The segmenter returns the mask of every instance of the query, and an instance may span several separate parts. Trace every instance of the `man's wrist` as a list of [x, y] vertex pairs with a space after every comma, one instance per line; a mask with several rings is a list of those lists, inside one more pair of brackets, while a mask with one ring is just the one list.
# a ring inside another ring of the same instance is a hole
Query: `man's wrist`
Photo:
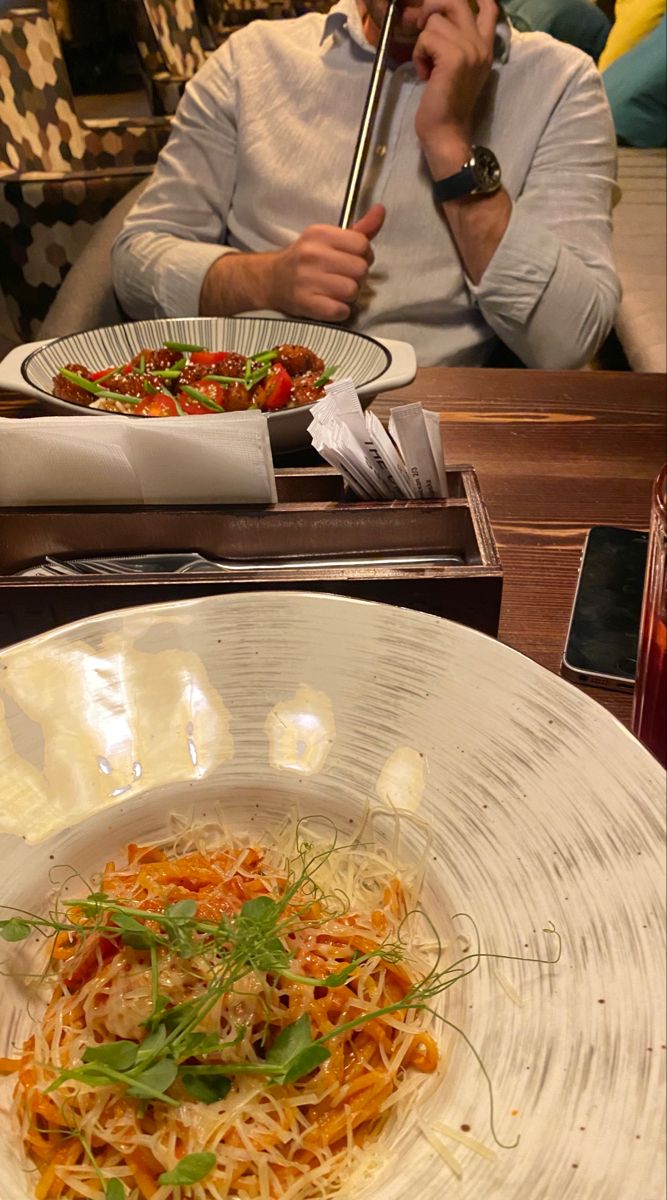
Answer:
[[200, 315], [205, 316], [219, 315], [224, 316], [239, 312], [273, 307], [270, 301], [271, 254], [249, 254], [225, 253], [215, 260], [204, 279], [200, 294]]
[[434, 182], [444, 179], [459, 172], [472, 154], [472, 141], [462, 136], [450, 136], [436, 139], [430, 142], [422, 143], [423, 152], [432, 178]]

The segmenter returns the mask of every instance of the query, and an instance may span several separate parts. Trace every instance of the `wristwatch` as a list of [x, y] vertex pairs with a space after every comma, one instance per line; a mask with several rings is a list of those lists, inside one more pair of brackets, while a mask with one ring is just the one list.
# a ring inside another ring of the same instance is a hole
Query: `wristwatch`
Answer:
[[436, 199], [441, 203], [467, 195], [483, 195], [495, 193], [501, 186], [501, 170], [499, 162], [491, 150], [482, 146], [473, 146], [471, 155], [460, 171], [433, 184], [433, 188]]

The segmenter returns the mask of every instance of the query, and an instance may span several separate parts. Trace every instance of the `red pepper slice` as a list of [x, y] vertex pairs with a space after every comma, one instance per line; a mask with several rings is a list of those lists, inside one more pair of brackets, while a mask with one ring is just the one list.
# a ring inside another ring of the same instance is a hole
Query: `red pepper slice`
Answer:
[[231, 352], [225, 351], [216, 352], [204, 350], [192, 352], [190, 356], [190, 362], [194, 364], [213, 365], [220, 363], [231, 357]]
[[292, 391], [292, 378], [282, 364], [276, 364], [271, 367], [267, 376], [252, 390], [253, 402], [264, 411], [274, 411], [284, 408], [288, 405]]
[[161, 393], [158, 393], [148, 396], [139, 403], [134, 410], [139, 415], [150, 417], [170, 417], [179, 415], [178, 409], [174, 397]]
[[104, 377], [109, 375], [116, 369], [112, 367], [108, 367], [104, 369], [90, 374], [89, 375], [89, 379], [92, 381], [96, 381]]

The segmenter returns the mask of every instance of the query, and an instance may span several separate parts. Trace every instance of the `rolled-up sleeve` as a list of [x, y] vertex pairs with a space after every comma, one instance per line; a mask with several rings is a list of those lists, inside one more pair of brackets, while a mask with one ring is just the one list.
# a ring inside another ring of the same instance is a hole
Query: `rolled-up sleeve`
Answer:
[[613, 324], [620, 296], [620, 285], [614, 268], [611, 245], [612, 226], [611, 213], [615, 191], [616, 153], [613, 125], [601, 80], [593, 64], [584, 64], [574, 76], [546, 126], [521, 194], [515, 199], [509, 225], [479, 284], [469, 289], [489, 326], [528, 366], [545, 369], [579, 368], [591, 359]]
[[227, 217], [235, 182], [237, 140], [233, 65], [225, 46], [202, 69], [185, 90], [168, 143], [160, 155], [152, 179], [130, 213], [112, 251], [113, 284], [124, 311], [133, 318], [166, 317], [198, 314], [201, 286], [210, 266], [224, 253], [235, 252], [224, 245]]

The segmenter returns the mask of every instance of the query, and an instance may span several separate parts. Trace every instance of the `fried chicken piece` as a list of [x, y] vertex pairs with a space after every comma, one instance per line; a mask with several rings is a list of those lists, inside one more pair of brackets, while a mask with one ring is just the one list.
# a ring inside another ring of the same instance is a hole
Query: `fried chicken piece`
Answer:
[[170, 382], [154, 376], [146, 375], [117, 373], [104, 379], [101, 384], [106, 390], [140, 399], [144, 398], [150, 394], [149, 389], [143, 384], [148, 383], [158, 392], [166, 391], [165, 383]]
[[[53, 394], [58, 398], [78, 404], [90, 405], [94, 395], [57, 373], [53, 378]], [[81, 364], [73, 363], [67, 363], [64, 368], [86, 379], [90, 379], [91, 375], [90, 370]]]
[[184, 357], [183, 353], [166, 347], [155, 349], [142, 349], [134, 357], [131, 361], [132, 367], [140, 367], [142, 358], [144, 362], [144, 370], [147, 371], [165, 370], [170, 368]]
[[314, 403], [326, 395], [324, 387], [315, 387], [316, 381], [322, 374], [321, 370], [314, 370], [294, 379], [290, 401], [288, 407], [296, 407]]
[[316, 373], [315, 378], [319, 377], [324, 369], [324, 363], [322, 359], [306, 346], [285, 344], [275, 348], [277, 355], [276, 362], [281, 363], [292, 377], [296, 378], [312, 372]]

